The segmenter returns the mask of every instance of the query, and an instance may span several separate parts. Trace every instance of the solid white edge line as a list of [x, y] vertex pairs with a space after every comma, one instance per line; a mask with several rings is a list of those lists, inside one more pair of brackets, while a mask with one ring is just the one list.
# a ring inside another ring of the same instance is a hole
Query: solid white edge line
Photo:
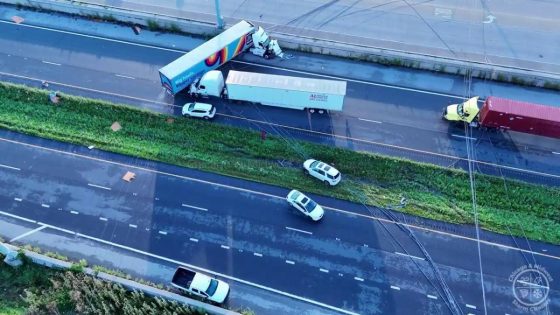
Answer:
[[428, 294], [427, 297], [431, 299], [437, 300], [437, 296], [431, 295]]
[[285, 227], [286, 229], [298, 232], [307, 234], [311, 235], [314, 233], [307, 231], [298, 229], [289, 227]]
[[195, 238], [189, 238], [190, 241], [195, 242], [199, 242], [199, 240]]
[[88, 182], [88, 186], [102, 189], [107, 190], [111, 190], [111, 188], [103, 186], [93, 184], [89, 183]]
[[221, 248], [226, 249], [230, 249], [230, 246], [225, 245], [221, 245]]
[[390, 288], [396, 290], [400, 290], [400, 287], [395, 286], [391, 285]]
[[394, 252], [395, 254], [408, 257], [420, 260], [425, 260], [425, 258], [420, 257], [407, 254], [399, 252]]
[[47, 226], [44, 225], [37, 228], [22, 234], [14, 238], [9, 241], [11, 243], [25, 237], [37, 232], [41, 230], [46, 228]]
[[55, 226], [38, 221], [37, 220], [37, 224], [42, 225], [43, 225], [52, 229], [66, 233], [73, 235], [76, 235], [77, 233], [66, 229]]
[[208, 209], [200, 207], [190, 205], [186, 204], [182, 204], [182, 207], [192, 208], [198, 210], [204, 211], [208, 211]]
[[129, 76], [117, 74], [115, 74], [115, 76], [128, 79], [133, 79], [133, 80], [136, 78]]
[[0, 214], [17, 219], [28, 222], [33, 223], [37, 223], [37, 221], [33, 220], [23, 217], [9, 213], [2, 211], [0, 211]]
[[295, 262], [290, 260], [286, 260], [284, 261], [288, 264], [295, 265]]
[[[233, 186], [225, 184], [221, 184], [195, 178], [156, 170], [138, 166], [93, 157], [49, 148], [0, 137], [0, 141], [12, 143], [48, 151], [55, 152], [71, 156], [79, 157], [90, 160], [131, 168], [148, 172], [172, 177], [216, 186], [273, 198], [280, 199], [285, 199], [285, 197], [270, 194]], [[343, 213], [352, 216], [356, 216], [373, 220], [394, 224], [447, 236], [482, 243], [491, 246], [523, 252], [550, 258], [560, 260], [560, 256], [556, 256], [539, 252], [532, 251], [511, 246], [473, 238], [451, 233], [405, 223], [397, 222], [379, 217], [353, 212], [331, 207], [325, 206], [322, 208]], [[367, 243], [363, 245], [367, 248]]]
[[469, 304], [466, 304], [466, 307], [469, 308], [473, 309], [477, 309], [477, 307], [473, 305]]
[[0, 164], [0, 167], [4, 168], [9, 169], [20, 171], [21, 171], [21, 169], [16, 167], [13, 167], [8, 165]]

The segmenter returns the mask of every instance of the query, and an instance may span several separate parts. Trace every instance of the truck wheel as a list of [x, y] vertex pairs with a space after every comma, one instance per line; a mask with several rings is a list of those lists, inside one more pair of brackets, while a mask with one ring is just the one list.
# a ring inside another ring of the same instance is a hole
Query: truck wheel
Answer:
[[210, 119], [209, 118], [209, 116], [204, 116], [203, 118], [206, 120]]

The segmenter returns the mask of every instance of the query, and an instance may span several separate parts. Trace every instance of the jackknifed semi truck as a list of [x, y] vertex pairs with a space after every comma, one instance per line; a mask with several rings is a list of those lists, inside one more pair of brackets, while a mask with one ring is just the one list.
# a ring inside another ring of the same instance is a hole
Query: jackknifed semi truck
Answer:
[[449, 121], [466, 122], [475, 127], [510, 130], [525, 133], [555, 138], [560, 138], [560, 107], [537, 104], [519, 101], [490, 96], [484, 101], [483, 105], [479, 109], [478, 102], [479, 97], [474, 97], [468, 100], [463, 103], [450, 105], [445, 108], [443, 114], [443, 118]]
[[278, 44], [277, 40], [271, 39], [263, 29], [243, 20], [201, 45], [160, 69], [159, 70], [161, 83], [170, 93], [174, 95], [186, 88], [194, 82], [199, 79], [207, 72], [215, 69], [232, 59], [243, 52], [249, 50], [254, 54], [268, 59], [275, 56], [282, 57], [283, 55], [282, 51]]
[[322, 113], [326, 111], [341, 111], [343, 107], [347, 83], [343, 81], [296, 77], [238, 71], [230, 70], [225, 81], [222, 72], [215, 70], [206, 73], [196, 84], [191, 85], [189, 92], [194, 97], [207, 97], [211, 96], [220, 97], [231, 100], [293, 109], [306, 110]]

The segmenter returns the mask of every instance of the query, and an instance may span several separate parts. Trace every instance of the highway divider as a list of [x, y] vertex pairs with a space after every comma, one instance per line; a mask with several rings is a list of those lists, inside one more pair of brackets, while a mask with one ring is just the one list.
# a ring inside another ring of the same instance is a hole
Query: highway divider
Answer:
[[[4, 83], [0, 83], [0, 127], [36, 136], [87, 146], [94, 146], [99, 149], [198, 169], [351, 201], [370, 206], [385, 207], [398, 204], [404, 196], [408, 201], [399, 211], [427, 218], [461, 224], [474, 222], [470, 180], [466, 171], [344, 149], [297, 140], [289, 136], [269, 136], [263, 141], [260, 132], [192, 119], [185, 119], [102, 101], [62, 94], [59, 104], [50, 103], [48, 91]], [[560, 189], [542, 186], [475, 173], [476, 205], [481, 227], [491, 231], [560, 244]], [[332, 164], [343, 173], [342, 183], [335, 187], [327, 187], [304, 174], [301, 165], [306, 158], [315, 158]], [[110, 129], [116, 122], [122, 128], [117, 131]]]

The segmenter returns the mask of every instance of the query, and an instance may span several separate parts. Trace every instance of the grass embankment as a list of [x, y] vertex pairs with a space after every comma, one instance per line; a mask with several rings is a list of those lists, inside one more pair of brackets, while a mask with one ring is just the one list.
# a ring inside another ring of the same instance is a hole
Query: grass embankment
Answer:
[[[383, 207], [389, 204], [397, 204], [402, 196], [407, 196], [408, 204], [402, 211], [424, 217], [456, 223], [473, 223], [470, 187], [468, 176], [464, 171], [448, 169], [427, 164], [363, 153], [300, 141], [271, 137], [262, 142], [257, 132], [207, 122], [177, 118], [173, 123], [167, 122], [168, 116], [104, 102], [65, 95], [61, 105], [48, 104], [46, 91], [10, 85], [0, 84], [0, 127], [38, 136], [84, 145], [93, 145], [101, 149], [229, 175]], [[477, 175], [477, 199], [480, 223], [484, 229], [560, 244], [560, 190], [541, 186], [487, 176]], [[335, 188], [326, 188], [320, 183], [305, 176], [301, 170], [301, 164], [308, 156], [334, 164], [343, 173], [344, 181]], [[124, 128], [114, 133], [109, 126], [117, 120]], [[279, 164], [280, 160], [295, 167], [284, 167]]]
[[23, 257], [24, 264], [16, 269], [3, 262], [4, 257], [0, 254], [0, 314], [18, 315], [23, 314], [139, 314], [191, 315], [203, 313], [178, 304], [160, 299], [148, 297], [140, 292], [133, 292], [125, 290], [122, 286], [103, 281], [79, 272], [55, 270], [33, 264]]

